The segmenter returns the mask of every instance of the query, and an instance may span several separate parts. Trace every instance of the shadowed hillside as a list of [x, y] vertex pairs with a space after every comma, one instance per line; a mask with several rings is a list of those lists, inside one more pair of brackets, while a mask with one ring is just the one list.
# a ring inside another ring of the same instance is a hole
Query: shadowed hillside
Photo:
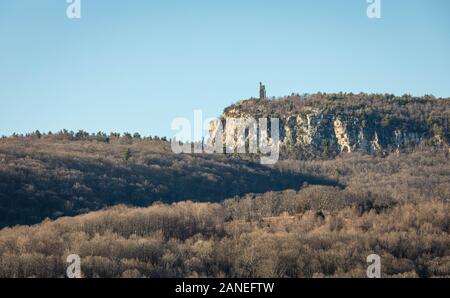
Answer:
[[[373, 252], [381, 256], [383, 277], [450, 277], [449, 245], [450, 236], [450, 166], [448, 152], [435, 147], [411, 153], [378, 157], [356, 154], [344, 155], [332, 160], [300, 161], [281, 161], [276, 166], [280, 171], [294, 172], [301, 176], [314, 173], [346, 185], [345, 188], [304, 183], [301, 189], [287, 189], [256, 194], [252, 193], [227, 199], [220, 203], [195, 203], [187, 201], [170, 204], [156, 203], [146, 208], [134, 208], [118, 206], [70, 218], [66, 217], [54, 221], [47, 221], [31, 227], [19, 226], [0, 230], [0, 277], [64, 277], [67, 266], [66, 259], [69, 254], [78, 254], [81, 258], [81, 269], [84, 277], [345, 277], [366, 277], [366, 257]], [[86, 155], [90, 144], [90, 156], [126, 169], [133, 163], [130, 158], [127, 166], [119, 157], [123, 148], [131, 148], [136, 160], [146, 150], [137, 148], [146, 142], [135, 142], [125, 145], [91, 144], [85, 141], [65, 141], [54, 145], [65, 148], [65, 154], [58, 150], [54, 157], [62, 167], [61, 155], [69, 155], [78, 160], [77, 154]], [[259, 179], [269, 179], [262, 168], [253, 169], [247, 163], [229, 160], [229, 165], [250, 171]], [[37, 151], [45, 141], [34, 140], [32, 148], [23, 146], [21, 151]], [[152, 146], [144, 145], [160, 156], [165, 145], [158, 142]], [[108, 151], [107, 156], [95, 157], [97, 145]], [[220, 161], [191, 157], [200, 162], [213, 166]], [[165, 158], [166, 168], [170, 173], [173, 167]], [[86, 172], [80, 172], [77, 177], [84, 177]], [[279, 172], [267, 170], [267, 175]]]
[[54, 218], [64, 215], [74, 215], [91, 211], [121, 203], [136, 206], [147, 206], [153, 202], [160, 201], [169, 202], [185, 200], [202, 201], [219, 201], [225, 198], [252, 192], [262, 192], [292, 188], [298, 189], [305, 182], [322, 184], [337, 184], [332, 181], [307, 175], [304, 178], [286, 171], [282, 172], [256, 164], [220, 155], [176, 155], [171, 153], [170, 145], [167, 141], [145, 139], [135, 136], [106, 136], [101, 134], [92, 136], [81, 133], [75, 134], [42, 135], [38, 133], [25, 137], [0, 138], [0, 226], [37, 223], [47, 217]]
[[[83, 277], [361, 277], [366, 277], [366, 257], [374, 252], [382, 258], [382, 277], [450, 277], [450, 208], [448, 198], [418, 193], [414, 200], [406, 201], [394, 196], [392, 190], [382, 192], [385, 181], [374, 181], [379, 187], [379, 193], [359, 192], [357, 183], [344, 190], [335, 187], [319, 186], [307, 186], [299, 191], [288, 190], [228, 199], [223, 204], [182, 202], [170, 204], [158, 204], [145, 208], [130, 208], [118, 206], [72, 218], [61, 218], [54, 222], [46, 221], [36, 226], [7, 228], [0, 230], [0, 277], [64, 277], [68, 264], [65, 260], [69, 254], [78, 254], [81, 258], [81, 269]], [[359, 165], [364, 164], [378, 168], [388, 167], [391, 161], [381, 160], [347, 159], [347, 166], [354, 169], [353, 177], [361, 174]], [[417, 156], [413, 159], [433, 165], [430, 155], [423, 157]], [[442, 188], [449, 185], [449, 181], [434, 181], [433, 185]], [[416, 185], [426, 184], [426, 180], [417, 177]], [[324, 164], [323, 169], [332, 168], [333, 164]], [[406, 176], [399, 189], [411, 178]], [[443, 166], [437, 171], [447, 171], [448, 167]], [[433, 173], [433, 169], [429, 168], [424, 174]], [[408, 193], [399, 194], [407, 197]]]

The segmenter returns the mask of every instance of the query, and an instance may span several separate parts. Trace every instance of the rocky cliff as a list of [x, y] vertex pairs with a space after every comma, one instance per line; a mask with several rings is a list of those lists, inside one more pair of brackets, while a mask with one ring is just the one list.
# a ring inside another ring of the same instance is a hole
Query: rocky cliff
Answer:
[[[223, 126], [223, 141], [225, 145], [227, 136], [233, 147], [246, 146], [256, 138], [259, 140], [260, 133], [252, 134], [252, 130], [247, 127], [244, 134], [238, 134], [242, 129], [241, 124], [233, 119], [255, 120], [273, 118], [279, 119], [279, 145], [283, 157], [304, 159], [319, 157], [333, 157], [344, 152], [361, 152], [369, 154], [385, 154], [412, 149], [417, 146], [447, 146], [450, 142], [449, 124], [450, 114], [450, 99], [434, 98], [433, 96], [415, 97], [407, 95], [400, 97], [388, 94], [347, 94], [343, 93], [333, 94], [318, 93], [311, 95], [294, 95], [281, 98], [266, 100], [253, 99], [243, 100], [225, 109], [221, 117], [221, 122]], [[215, 135], [220, 122], [212, 122], [210, 128], [210, 136]], [[214, 139], [210, 137], [210, 143], [214, 144]], [[270, 129], [267, 129], [267, 135], [271, 135]]]

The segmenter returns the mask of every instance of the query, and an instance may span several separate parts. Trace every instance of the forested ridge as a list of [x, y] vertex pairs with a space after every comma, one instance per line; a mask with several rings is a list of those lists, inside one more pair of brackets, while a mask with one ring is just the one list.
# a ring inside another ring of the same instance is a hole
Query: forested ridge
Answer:
[[67, 268], [66, 257], [70, 254], [80, 254], [83, 277], [356, 277], [366, 277], [366, 257], [373, 253], [379, 254], [382, 261], [382, 277], [450, 277], [450, 171], [448, 156], [441, 150], [426, 150], [403, 155], [384, 158], [358, 155], [349, 155], [333, 160], [280, 164], [280, 167], [301, 168], [303, 172], [313, 170], [348, 183], [346, 188], [304, 184], [303, 188], [234, 197], [219, 203], [195, 203], [188, 201], [169, 204], [158, 203], [146, 208], [134, 208], [119, 206], [71, 218], [67, 217], [29, 227], [23, 226], [1, 229], [0, 234], [0, 277], [63, 277]]
[[18, 224], [35, 224], [47, 218], [55, 218], [65, 215], [75, 215], [122, 203], [134, 206], [147, 206], [154, 202], [162, 201], [167, 203], [186, 200], [201, 201], [219, 201], [235, 195], [242, 195], [249, 192], [261, 192], [290, 188], [299, 189], [303, 182], [332, 185], [337, 185], [333, 180], [307, 175], [301, 176], [290, 171], [280, 171], [229, 156], [201, 154], [172, 154], [170, 143], [165, 140], [143, 138], [139, 136], [123, 135], [111, 135], [62, 132], [58, 134], [46, 134], [36, 133], [26, 136], [16, 136], [0, 139], [0, 227]]
[[445, 135], [448, 141], [449, 133], [448, 128], [450, 117], [450, 98], [437, 98], [431, 95], [419, 96], [414, 96], [407, 94], [400, 96], [389, 94], [347, 93], [342, 92], [336, 93], [327, 93], [319, 92], [312, 94], [303, 94], [293, 93], [289, 96], [275, 97], [268, 99], [257, 99], [253, 98], [240, 101], [224, 109], [225, 113], [231, 110], [238, 110], [254, 116], [256, 119], [260, 116], [267, 115], [282, 117], [287, 114], [293, 114], [300, 113], [307, 108], [313, 108], [319, 110], [322, 114], [349, 115], [356, 115], [362, 118], [372, 118], [386, 126], [390, 125], [401, 124], [405, 129], [409, 125], [417, 125], [416, 130], [423, 130], [432, 129], [435, 125], [446, 128]]
[[[66, 256], [76, 254], [80, 256], [83, 277], [366, 277], [366, 256], [374, 253], [381, 256], [383, 277], [450, 277], [450, 199], [449, 100], [427, 96], [420, 98], [408, 96], [318, 93], [313, 95], [292, 95], [285, 98], [242, 101], [226, 109], [231, 114], [248, 113], [257, 117], [292, 115], [310, 109], [321, 110], [315, 113], [317, 123], [335, 122], [334, 114], [341, 116], [349, 140], [361, 138], [351, 130], [363, 123], [365, 138], [377, 136], [380, 150], [343, 152], [340, 142], [321, 142], [324, 132], [312, 129], [308, 122], [301, 122], [307, 133], [314, 132], [318, 142], [312, 142], [310, 153], [300, 146], [286, 147], [276, 165], [264, 166], [258, 163], [257, 155], [235, 154], [172, 154], [168, 139], [133, 134], [72, 132], [65, 130], [55, 133], [36, 132], [26, 135], [15, 135], [0, 138], [0, 277], [65, 277], [67, 267]], [[397, 131], [402, 132], [402, 146], [394, 142]], [[335, 130], [331, 129], [329, 138], [339, 137]], [[355, 116], [367, 121], [357, 122]]]
[[280, 154], [282, 159], [296, 160], [333, 158], [344, 152], [360, 152], [368, 154], [385, 155], [400, 151], [407, 152], [419, 146], [447, 146], [450, 142], [450, 99], [430, 96], [417, 97], [409, 95], [397, 96], [391, 94], [341, 93], [319, 93], [312, 94], [293, 94], [289, 96], [267, 99], [254, 99], [242, 100], [226, 108], [222, 115], [222, 123], [232, 135], [234, 122], [225, 119], [242, 118], [246, 119], [275, 118], [279, 119]]

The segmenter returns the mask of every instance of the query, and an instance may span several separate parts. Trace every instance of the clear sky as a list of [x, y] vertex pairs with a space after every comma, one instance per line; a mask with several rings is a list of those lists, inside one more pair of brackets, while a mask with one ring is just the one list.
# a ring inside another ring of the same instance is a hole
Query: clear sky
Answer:
[[280, 96], [292, 93], [335, 92], [372, 92], [421, 95], [428, 94], [450, 98], [450, 0], [381, 0], [381, 19], [369, 19], [366, 14], [367, 0], [123, 0], [81, 0], [81, 19], [71, 20], [66, 17], [66, 0], [0, 0], [0, 134], [24, 133], [36, 130], [55, 131], [65, 128], [70, 130], [138, 132], [144, 135], [173, 136], [170, 126], [175, 117], [193, 118], [193, 109], [203, 109], [205, 117], [217, 117], [226, 106], [240, 99], [257, 96], [259, 80], [266, 83], [268, 96]]

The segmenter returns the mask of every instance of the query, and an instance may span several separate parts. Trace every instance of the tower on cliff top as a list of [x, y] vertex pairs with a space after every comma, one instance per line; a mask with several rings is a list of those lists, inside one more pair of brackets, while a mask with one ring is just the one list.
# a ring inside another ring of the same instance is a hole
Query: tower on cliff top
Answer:
[[262, 84], [262, 82], [260, 82], [260, 99], [266, 99], [266, 90], [265, 85]]

